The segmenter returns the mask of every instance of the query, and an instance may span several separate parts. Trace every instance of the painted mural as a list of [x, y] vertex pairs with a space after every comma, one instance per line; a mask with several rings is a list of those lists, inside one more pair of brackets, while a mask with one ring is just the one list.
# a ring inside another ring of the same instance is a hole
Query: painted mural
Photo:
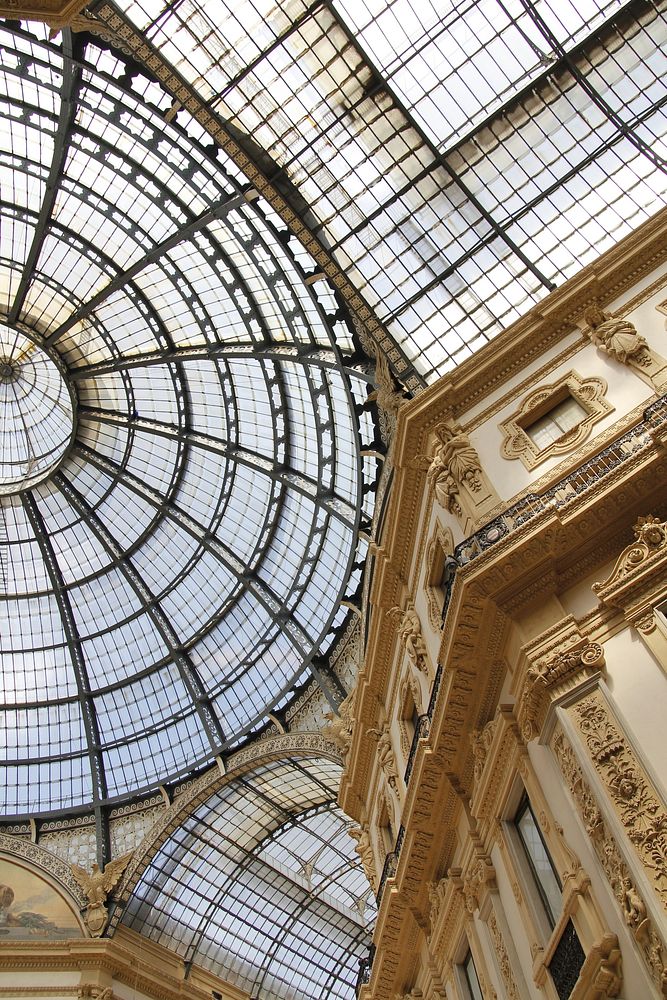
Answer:
[[73, 910], [60, 893], [36, 872], [0, 857], [0, 940], [26, 940], [64, 938], [81, 935], [81, 927]]

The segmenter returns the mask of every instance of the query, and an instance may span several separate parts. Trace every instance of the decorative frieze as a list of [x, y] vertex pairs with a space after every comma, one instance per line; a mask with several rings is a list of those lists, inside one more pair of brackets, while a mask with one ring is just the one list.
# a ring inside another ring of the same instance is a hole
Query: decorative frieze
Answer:
[[667, 813], [660, 797], [611, 713], [603, 694], [598, 690], [576, 704], [569, 710], [604, 787], [617, 812], [630, 840], [648, 874], [665, 909], [667, 909]]
[[589, 786], [582, 772], [571, 746], [562, 731], [558, 730], [554, 734], [552, 746], [564, 778], [583, 822], [599, 862], [620, 908], [624, 919], [638, 946], [648, 970], [662, 997], [667, 997], [667, 967], [665, 963], [665, 945], [652, 920], [636, 884]]

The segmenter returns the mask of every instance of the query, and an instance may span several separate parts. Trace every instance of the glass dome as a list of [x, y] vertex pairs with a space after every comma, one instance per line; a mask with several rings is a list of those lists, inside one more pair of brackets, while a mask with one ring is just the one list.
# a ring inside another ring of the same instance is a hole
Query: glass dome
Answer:
[[19, 330], [14, 330], [0, 322], [0, 495], [15, 493], [33, 486], [50, 474], [61, 461], [74, 435], [75, 397], [57, 360]]
[[0, 297], [7, 321], [2, 330], [2, 454], [3, 595], [0, 624], [6, 768], [4, 814], [17, 815], [104, 803], [159, 785], [211, 760], [259, 724], [330, 644], [332, 622], [339, 623], [358, 547], [359, 518], [376, 463], [361, 459], [360, 421], [373, 436], [372, 420], [360, 410], [368, 394], [364, 379], [344, 367], [341, 351], [354, 349], [345, 325], [326, 316], [338, 307], [324, 286], [324, 309], [302, 270], [238, 180], [238, 171], [197, 132], [165, 119], [171, 100], [159, 87], [102, 48], [64, 33], [62, 46], [39, 41], [29, 32], [3, 25], [1, 63], [6, 104], [0, 153], [10, 184], [3, 186]]

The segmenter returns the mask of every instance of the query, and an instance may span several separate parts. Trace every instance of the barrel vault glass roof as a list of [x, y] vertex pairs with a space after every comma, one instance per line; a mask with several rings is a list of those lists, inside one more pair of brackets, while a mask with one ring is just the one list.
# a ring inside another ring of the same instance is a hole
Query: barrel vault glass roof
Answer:
[[162, 845], [146, 869], [123, 914], [122, 922], [175, 951], [187, 961], [208, 968], [244, 989], [250, 996], [305, 1000], [352, 997], [360, 959], [370, 943], [369, 929], [375, 916], [375, 904], [347, 831], [350, 823], [330, 800], [336, 793], [341, 769], [325, 760], [277, 761], [266, 764], [222, 789], [197, 808]]
[[133, 22], [218, 114], [270, 154], [282, 177], [296, 189], [311, 209], [320, 236], [422, 378], [429, 382], [453, 368], [573, 274], [655, 212], [665, 194], [666, 7], [663, 1], [579, 0], [303, 0], [127, 0], [121, 5]]

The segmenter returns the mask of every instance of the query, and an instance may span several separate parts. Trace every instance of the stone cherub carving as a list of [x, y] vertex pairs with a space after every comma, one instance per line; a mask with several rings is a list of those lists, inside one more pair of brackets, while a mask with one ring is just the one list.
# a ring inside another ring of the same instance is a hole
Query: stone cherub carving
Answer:
[[129, 852], [111, 861], [105, 866], [103, 872], [95, 862], [90, 873], [76, 864], [71, 864], [72, 873], [84, 892], [88, 901], [86, 911], [85, 918], [88, 929], [93, 937], [100, 937], [105, 930], [108, 918], [106, 903], [107, 896], [113, 890], [120, 880], [129, 862], [133, 852]]
[[445, 423], [440, 423], [435, 428], [436, 442], [427, 477], [427, 481], [434, 491], [437, 500], [445, 508], [460, 516], [461, 510], [457, 497], [463, 484], [467, 486], [471, 492], [478, 492], [483, 484], [480, 477], [481, 465], [478, 454], [465, 433], [452, 427]]
[[626, 364], [630, 361], [643, 364], [650, 361], [647, 342], [643, 336], [639, 334], [635, 326], [627, 320], [613, 316], [596, 305], [588, 307], [583, 317], [590, 327], [589, 336], [593, 344], [620, 362]]
[[331, 712], [325, 713], [325, 718], [329, 720], [327, 725], [322, 730], [322, 734], [336, 744], [344, 760], [348, 752], [351, 741], [354, 722], [353, 712], [354, 706], [355, 689], [354, 688], [338, 706], [338, 716]]

